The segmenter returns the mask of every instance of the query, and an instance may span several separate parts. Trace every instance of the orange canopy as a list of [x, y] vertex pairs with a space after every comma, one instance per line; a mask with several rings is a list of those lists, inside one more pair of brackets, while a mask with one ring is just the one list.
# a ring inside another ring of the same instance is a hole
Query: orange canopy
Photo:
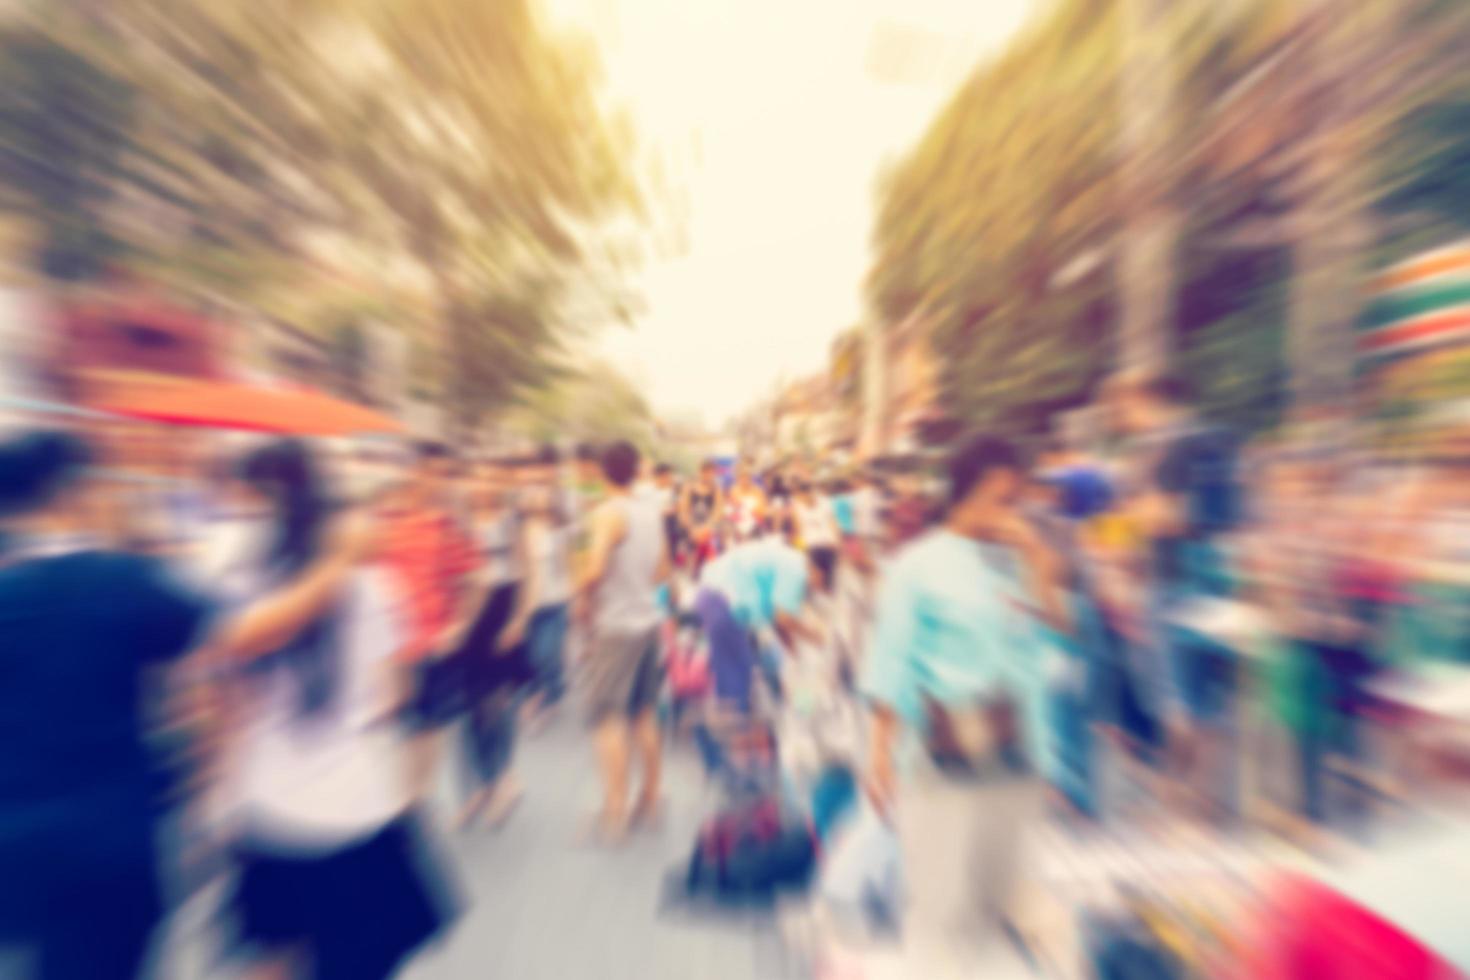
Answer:
[[230, 382], [172, 380], [149, 385], [130, 384], [109, 392], [93, 407], [116, 414], [167, 423], [298, 435], [335, 436], [404, 431], [400, 422], [380, 412], [315, 391], [300, 389], [278, 389]]

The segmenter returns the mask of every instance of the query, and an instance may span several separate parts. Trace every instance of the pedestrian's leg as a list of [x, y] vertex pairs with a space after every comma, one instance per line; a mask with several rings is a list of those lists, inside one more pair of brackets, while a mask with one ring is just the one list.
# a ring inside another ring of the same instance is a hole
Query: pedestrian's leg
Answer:
[[540, 642], [543, 647], [542, 655], [545, 666], [543, 685], [544, 703], [549, 707], [561, 701], [565, 694], [566, 687], [565, 674], [565, 651], [569, 620], [569, 614], [566, 605], [561, 605], [545, 611], [545, 619], [540, 632]]
[[938, 978], [967, 976], [968, 953], [973, 947], [977, 921], [973, 864], [968, 857], [968, 848], [977, 818], [976, 794], [963, 786], [944, 782], [941, 776], [927, 771], [904, 788], [897, 807], [897, 827], [903, 860], [906, 904], [901, 929], [907, 975]]
[[546, 635], [548, 610], [542, 609], [533, 614], [527, 627], [524, 641], [528, 659], [533, 670], [534, 679], [521, 706], [522, 719], [528, 731], [538, 727], [551, 703], [550, 691], [552, 684], [549, 648]]
[[981, 929], [1017, 923], [1024, 917], [1019, 906], [1023, 874], [1027, 867], [1026, 830], [1040, 814], [1042, 795], [1040, 783], [1027, 777], [1003, 781], [985, 788], [983, 804], [978, 807], [972, 831], [971, 851], [977, 891], [977, 903], [982, 914]]
[[633, 732], [639, 754], [642, 773], [641, 789], [633, 818], [640, 823], [655, 821], [658, 817], [661, 804], [661, 767], [662, 737], [656, 713], [652, 710], [646, 710], [637, 716], [633, 724]]
[[504, 820], [520, 800], [523, 790], [512, 764], [516, 737], [517, 705], [513, 695], [508, 689], [490, 695], [487, 706], [487, 736], [486, 783], [490, 790], [489, 805], [485, 815], [486, 822], [494, 826]]
[[463, 747], [464, 801], [455, 819], [455, 826], [465, 828], [472, 824], [490, 800], [492, 784], [484, 778], [487, 736], [481, 704], [475, 703], [471, 707], [460, 728]]
[[602, 776], [604, 793], [602, 809], [598, 819], [598, 831], [605, 839], [616, 840], [625, 833], [627, 821], [627, 791], [629, 760], [630, 726], [626, 718], [615, 713], [611, 713], [598, 723], [594, 733], [594, 741]]

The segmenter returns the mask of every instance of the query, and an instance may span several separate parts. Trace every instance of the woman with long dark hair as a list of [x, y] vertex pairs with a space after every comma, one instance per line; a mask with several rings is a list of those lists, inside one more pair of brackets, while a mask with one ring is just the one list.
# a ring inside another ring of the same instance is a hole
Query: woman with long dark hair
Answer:
[[156, 666], [198, 648], [216, 663], [241, 663], [285, 644], [333, 598], [372, 538], [358, 521], [340, 521], [321, 533], [311, 560], [295, 564], [227, 618], [185, 587], [156, 560], [97, 546], [87, 492], [92, 451], [80, 437], [60, 432], [34, 432], [0, 442], [0, 524], [11, 543], [0, 569], [0, 733], [10, 750], [0, 753], [0, 948], [17, 946], [42, 980], [83, 980], [147, 976], [151, 938], [164, 912], [155, 842], [161, 813], [141, 697]]
[[[442, 877], [435, 871], [417, 818], [404, 736], [393, 720], [403, 692], [393, 659], [405, 634], [396, 621], [389, 580], [381, 568], [363, 563], [352, 570], [322, 612], [290, 641], [253, 663], [233, 681], [239, 729], [231, 749], [239, 878], [231, 907], [240, 944], [269, 975], [368, 980], [392, 975], [407, 956], [441, 931], [451, 917]], [[239, 479], [270, 507], [270, 531], [255, 566], [259, 587], [268, 588], [316, 560], [333, 509], [306, 445], [285, 439], [251, 453], [240, 465]]]

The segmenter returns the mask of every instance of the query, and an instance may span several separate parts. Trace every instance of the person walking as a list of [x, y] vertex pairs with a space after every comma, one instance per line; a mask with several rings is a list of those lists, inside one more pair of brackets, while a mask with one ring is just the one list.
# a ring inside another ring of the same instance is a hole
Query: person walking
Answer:
[[[401, 678], [394, 659], [406, 636], [397, 616], [390, 573], [375, 564], [359, 564], [348, 574], [328, 604], [295, 637], [227, 678], [240, 730], [231, 734], [227, 777], [234, 783], [236, 884], [227, 905], [237, 944], [264, 978], [307, 974], [320, 980], [367, 980], [391, 976], [410, 954], [441, 932], [454, 915], [445, 877], [428, 846], [416, 810], [415, 780], [409, 766], [408, 737], [394, 721]], [[240, 477], [271, 509], [269, 541], [253, 570], [259, 588], [293, 576], [316, 561], [324, 547], [332, 507], [308, 449], [299, 440], [281, 440], [251, 453], [241, 464]]]
[[484, 593], [471, 578], [479, 566], [478, 552], [468, 531], [462, 526], [449, 485], [456, 465], [446, 445], [426, 441], [416, 448], [416, 470], [393, 508], [392, 532], [384, 553], [405, 606], [409, 634], [400, 654], [409, 690], [405, 710], [405, 724], [413, 732], [412, 765], [420, 795], [428, 794], [443, 758], [446, 728], [462, 712], [465, 679], [460, 664], [451, 655], [459, 650], [471, 617], [480, 609]]
[[758, 669], [764, 672], [775, 694], [780, 694], [778, 642], [791, 646], [800, 639], [816, 639], [799, 618], [812, 582], [822, 575], [814, 559], [775, 535], [736, 545], [705, 568], [694, 604], [709, 644], [709, 660], [717, 706], [742, 718], [754, 710], [754, 681]]
[[[1052, 558], [1017, 509], [1025, 478], [1018, 452], [1007, 443], [982, 437], [961, 449], [951, 462], [949, 507], [943, 525], [922, 535], [894, 558], [881, 584], [873, 642], [859, 686], [874, 708], [867, 786], [873, 804], [896, 824], [904, 859], [908, 905], [903, 926], [906, 960], [914, 977], [971, 977], [985, 946], [1010, 929], [1019, 872], [1024, 866], [1024, 828], [1040, 812], [1043, 795], [1033, 758], [1044, 740], [1045, 722], [1039, 646], [1025, 611], [1037, 607], [1056, 624], [1065, 622]], [[912, 732], [923, 746], [905, 772], [900, 772], [900, 733]]]
[[[590, 553], [576, 590], [590, 631], [590, 646], [585, 663], [589, 713], [604, 786], [603, 803], [596, 821], [595, 836], [605, 843], [618, 843], [631, 827], [657, 819], [660, 803], [661, 738], [655, 709], [663, 677], [657, 638], [663, 615], [657, 597], [659, 586], [668, 579], [670, 568], [658, 503], [634, 492], [640, 456], [633, 444], [619, 441], [605, 450], [601, 462], [609, 496], [592, 516]], [[628, 785], [631, 749], [635, 743], [640, 757], [643, 781], [636, 805], [628, 809]]]
[[92, 450], [77, 436], [59, 432], [30, 432], [0, 444], [0, 509], [10, 546], [0, 570], [0, 730], [12, 750], [0, 755], [0, 947], [16, 947], [40, 980], [86, 980], [148, 976], [152, 937], [164, 914], [155, 837], [160, 814], [139, 696], [157, 667], [199, 649], [201, 664], [220, 665], [250, 660], [280, 648], [324, 610], [373, 543], [369, 525], [346, 515], [323, 531], [320, 549], [256, 598], [226, 613], [187, 589], [156, 559], [89, 546], [63, 545], [89, 533], [88, 470]]
[[463, 730], [471, 785], [455, 825], [465, 830], [481, 819], [493, 827], [502, 823], [520, 801], [524, 789], [513, 765], [521, 691], [532, 684], [536, 675], [524, 641], [524, 625], [510, 632], [522, 599], [529, 562], [522, 514], [512, 472], [500, 463], [484, 464], [474, 494], [474, 534], [481, 558], [477, 574], [482, 600], [455, 656], [464, 666], [462, 677], [468, 709]]
[[691, 550], [691, 574], [697, 577], [705, 564], [718, 553], [718, 523], [724, 508], [724, 497], [718, 474], [718, 464], [712, 460], [706, 460], [701, 465], [698, 476], [684, 486], [679, 498], [678, 515], [682, 539]]
[[738, 542], [752, 539], [765, 528], [769, 513], [769, 501], [764, 491], [756, 481], [747, 462], [737, 464], [735, 480], [727, 496], [729, 512], [728, 518], [734, 539]]
[[525, 719], [534, 726], [545, 720], [546, 714], [561, 702], [566, 690], [564, 655], [573, 588], [571, 565], [572, 528], [558, 507], [553, 486], [530, 487], [523, 495], [520, 516], [521, 550], [525, 556], [525, 565], [513, 615], [498, 643], [502, 650], [512, 650], [524, 642], [535, 677], [524, 709]]
[[810, 483], [797, 484], [792, 510], [797, 538], [821, 572], [821, 588], [824, 593], [831, 592], [835, 583], [841, 533], [830, 500], [817, 494]]

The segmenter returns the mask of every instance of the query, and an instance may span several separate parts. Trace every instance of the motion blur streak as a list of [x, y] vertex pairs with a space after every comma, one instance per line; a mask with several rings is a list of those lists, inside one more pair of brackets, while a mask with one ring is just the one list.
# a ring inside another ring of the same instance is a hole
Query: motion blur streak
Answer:
[[0, 979], [508, 977], [517, 980], [1133, 977], [1396, 980], [1470, 975], [1463, 907], [1470, 862], [1470, 4], [1434, 0], [8, 0], [0, 20]]

